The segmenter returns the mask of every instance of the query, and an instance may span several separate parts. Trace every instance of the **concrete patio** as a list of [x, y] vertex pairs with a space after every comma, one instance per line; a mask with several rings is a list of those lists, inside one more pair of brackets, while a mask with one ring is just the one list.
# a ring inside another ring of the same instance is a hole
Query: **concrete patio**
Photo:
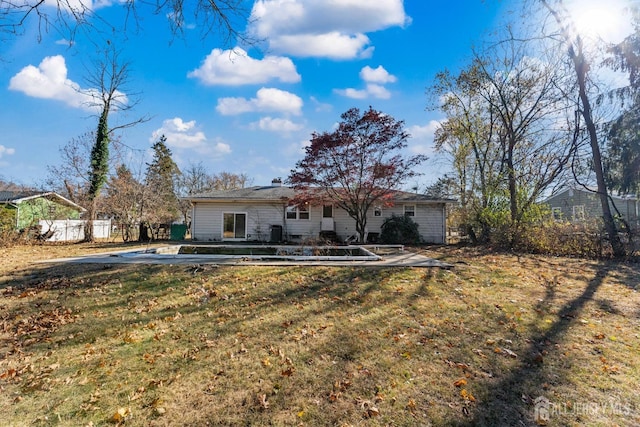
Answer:
[[404, 250], [394, 253], [380, 255], [380, 260], [358, 260], [350, 258], [345, 260], [325, 259], [297, 259], [293, 257], [286, 259], [277, 259], [273, 257], [259, 257], [216, 255], [194, 255], [167, 253], [155, 250], [149, 252], [138, 250], [134, 251], [122, 251], [93, 254], [84, 256], [54, 259], [41, 262], [52, 263], [86, 263], [109, 264], [194, 264], [275, 266], [348, 266], [371, 267], [418, 267], [427, 268], [431, 267], [452, 268], [450, 264], [408, 251]]

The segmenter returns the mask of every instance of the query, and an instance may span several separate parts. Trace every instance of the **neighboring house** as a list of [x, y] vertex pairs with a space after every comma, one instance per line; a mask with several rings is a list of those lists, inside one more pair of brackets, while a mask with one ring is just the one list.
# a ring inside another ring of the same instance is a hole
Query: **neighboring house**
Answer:
[[0, 191], [0, 207], [5, 224], [9, 223], [13, 224], [15, 229], [19, 230], [38, 225], [40, 221], [50, 221], [68, 219], [79, 219], [81, 214], [85, 209], [73, 202], [54, 192], [18, 191]]
[[[50, 241], [74, 241], [84, 239], [84, 232], [86, 221], [79, 219], [86, 209], [54, 192], [18, 191], [0, 191], [0, 230], [5, 227], [21, 231], [36, 227], [36, 234], [30, 234]], [[94, 220], [93, 225], [93, 237], [98, 238], [109, 238], [111, 230], [111, 220]]]
[[[551, 196], [544, 201], [550, 206], [554, 219], [558, 220], [577, 221], [581, 221], [591, 218], [598, 218], [602, 217], [602, 209], [599, 197], [596, 193], [584, 189], [574, 188], [566, 188]], [[640, 210], [638, 199], [630, 196], [611, 196], [610, 204], [613, 216], [617, 216], [617, 210], [624, 220], [633, 228], [638, 228], [640, 224], [639, 219]]]
[[[336, 237], [343, 241], [349, 241], [357, 236], [355, 222], [345, 211], [330, 204], [319, 206], [294, 206], [289, 203], [295, 196], [294, 190], [274, 182], [271, 186], [259, 186], [227, 191], [219, 191], [186, 197], [192, 204], [191, 236], [193, 240], [208, 241], [301, 241], [318, 238], [323, 235]], [[435, 199], [422, 195], [398, 191], [394, 193], [391, 207], [381, 204], [370, 209], [367, 221], [368, 241], [374, 241], [379, 235], [383, 221], [393, 214], [410, 216], [418, 225], [422, 241], [432, 243], [444, 243], [446, 239], [446, 204], [454, 201]]]

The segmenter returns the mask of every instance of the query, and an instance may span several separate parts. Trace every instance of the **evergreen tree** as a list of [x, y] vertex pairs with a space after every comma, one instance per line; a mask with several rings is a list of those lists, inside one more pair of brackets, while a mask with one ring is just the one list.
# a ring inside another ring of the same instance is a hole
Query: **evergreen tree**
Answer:
[[166, 138], [164, 134], [152, 147], [154, 153], [152, 162], [147, 165], [145, 184], [145, 195], [144, 200], [140, 240], [149, 240], [147, 230], [151, 229], [156, 239], [160, 226], [171, 223], [180, 217], [179, 199], [176, 193], [177, 184], [182, 174], [173, 159], [171, 151], [166, 144]]
[[631, 194], [640, 195], [640, 113], [638, 109], [640, 106], [640, 102], [629, 110], [624, 113], [616, 120], [612, 124], [609, 131], [609, 138], [607, 142], [607, 150], [605, 162], [609, 187], [624, 194]]

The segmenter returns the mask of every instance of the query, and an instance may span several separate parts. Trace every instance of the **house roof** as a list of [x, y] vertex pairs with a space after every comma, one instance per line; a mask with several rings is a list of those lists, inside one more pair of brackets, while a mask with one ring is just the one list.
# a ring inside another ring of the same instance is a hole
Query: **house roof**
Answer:
[[58, 199], [61, 203], [81, 211], [86, 211], [86, 209], [66, 198], [54, 192], [44, 192], [29, 190], [25, 191], [0, 191], [0, 203], [8, 203], [16, 205], [26, 201], [42, 197]]
[[[597, 194], [597, 189], [588, 189], [577, 187], [563, 187], [559, 191], [555, 192], [545, 199], [545, 202], [547, 202], [554, 198], [559, 196], [570, 191], [580, 192], [594, 195], [595, 197]], [[631, 195], [620, 195], [608, 194], [611, 198], [619, 200], [634, 201], [639, 200], [635, 196]]]
[[42, 194], [41, 192], [33, 191], [19, 190], [21, 191], [0, 191], [0, 202], [7, 203], [12, 203], [16, 202], [21, 199], [35, 195]]
[[[241, 189], [214, 191], [190, 196], [183, 198], [192, 202], [205, 201], [282, 201], [295, 198], [295, 190], [289, 187], [283, 186], [255, 186]], [[425, 195], [401, 191], [394, 191], [393, 200], [398, 202], [431, 203], [454, 203], [456, 200], [448, 199], [437, 199]]]
[[185, 197], [185, 199], [193, 201], [217, 201], [252, 200], [259, 201], [273, 201], [293, 198], [295, 194], [294, 190], [288, 187], [282, 186], [254, 186], [250, 187], [230, 190], [219, 190]]

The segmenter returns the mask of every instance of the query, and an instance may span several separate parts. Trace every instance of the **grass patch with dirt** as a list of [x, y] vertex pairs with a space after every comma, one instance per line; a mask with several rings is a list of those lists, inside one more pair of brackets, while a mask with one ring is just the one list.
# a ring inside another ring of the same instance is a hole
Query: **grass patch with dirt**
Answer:
[[[8, 248], [0, 272], [0, 406], [7, 425], [128, 425], [132, 426], [215, 425], [399, 425], [536, 425], [638, 425], [640, 421], [640, 296], [638, 292], [640, 265], [535, 256], [520, 257], [454, 248], [424, 250], [425, 254], [456, 264], [453, 269], [326, 267], [261, 267], [189, 265], [139, 265], [35, 264], [25, 261], [53, 257], [58, 247], [37, 246]], [[75, 245], [61, 248], [67, 256], [106, 248]], [[10, 261], [23, 250], [22, 260]], [[540, 407], [540, 397], [549, 400]]]

